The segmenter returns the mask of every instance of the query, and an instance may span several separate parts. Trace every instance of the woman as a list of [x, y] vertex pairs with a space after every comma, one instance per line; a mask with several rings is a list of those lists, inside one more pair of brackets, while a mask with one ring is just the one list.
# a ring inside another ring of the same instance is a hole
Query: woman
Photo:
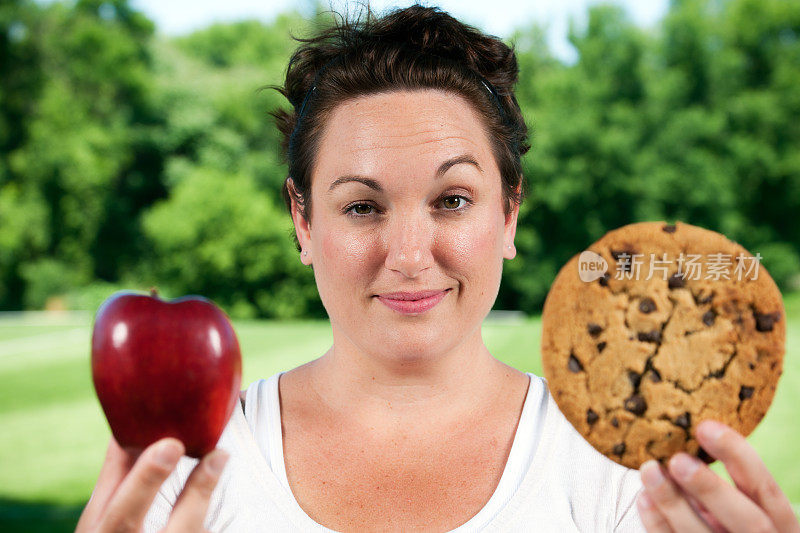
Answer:
[[182, 457], [182, 444], [170, 438], [149, 447], [135, 462], [112, 441], [95, 491], [81, 518], [78, 531], [144, 529], [259, 531], [571, 531], [637, 531], [706, 530], [706, 525], [744, 531], [798, 528], [790, 506], [744, 438], [727, 428], [715, 441], [716, 425], [701, 426], [698, 437], [707, 451], [727, 463], [740, 488], [734, 490], [703, 465], [684, 482], [679, 476], [684, 456], [677, 456], [665, 478], [657, 465], [641, 469], [647, 490], [642, 491], [639, 473], [616, 464], [592, 449], [562, 417], [540, 377], [511, 368], [492, 357], [481, 339], [481, 325], [497, 296], [504, 259], [514, 259], [514, 235], [523, 192], [520, 156], [527, 151], [526, 128], [512, 91], [518, 73], [514, 52], [497, 39], [483, 35], [435, 9], [414, 6], [365, 23], [345, 23], [306, 42], [292, 57], [283, 91], [295, 111], [274, 113], [285, 139], [289, 171], [283, 194], [294, 221], [301, 262], [311, 266], [333, 330], [333, 345], [320, 359], [254, 383], [242, 394], [243, 408], [236, 410], [216, 450], [199, 462]]

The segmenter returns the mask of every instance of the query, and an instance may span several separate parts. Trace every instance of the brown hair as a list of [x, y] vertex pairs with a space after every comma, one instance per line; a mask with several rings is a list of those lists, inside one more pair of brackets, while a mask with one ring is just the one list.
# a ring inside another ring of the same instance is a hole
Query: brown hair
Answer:
[[[283, 185], [283, 196], [290, 213], [293, 196], [303, 217], [310, 222], [311, 208], [311, 174], [324, 125], [332, 110], [346, 100], [359, 96], [400, 89], [434, 88], [457, 93], [470, 101], [485, 122], [501, 177], [506, 216], [510, 212], [512, 201], [519, 205], [526, 195], [520, 159], [530, 148], [527, 139], [527, 128], [513, 92], [518, 76], [518, 67], [514, 50], [499, 39], [460, 22], [438, 8], [413, 5], [375, 18], [368, 5], [366, 20], [348, 21], [340, 15], [341, 22], [319, 32], [311, 38], [294, 38], [303, 43], [290, 58], [284, 87], [272, 87], [285, 96], [294, 107], [293, 111], [278, 110], [271, 112], [282, 135], [282, 148], [288, 165], [289, 175]], [[298, 252], [300, 247], [295, 234]], [[290, 191], [289, 177], [293, 186]]]

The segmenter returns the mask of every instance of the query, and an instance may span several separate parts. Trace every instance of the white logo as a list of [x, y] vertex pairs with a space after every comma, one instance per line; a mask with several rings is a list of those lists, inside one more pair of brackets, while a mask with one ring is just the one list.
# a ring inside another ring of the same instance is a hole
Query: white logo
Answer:
[[603, 257], [596, 253], [587, 250], [580, 254], [578, 262], [578, 271], [580, 279], [584, 282], [592, 282], [602, 277], [608, 271], [608, 263]]

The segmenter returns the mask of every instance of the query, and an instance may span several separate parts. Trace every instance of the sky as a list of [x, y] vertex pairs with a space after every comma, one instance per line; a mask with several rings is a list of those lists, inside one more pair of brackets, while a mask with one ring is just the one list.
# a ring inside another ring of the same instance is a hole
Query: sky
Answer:
[[[418, 2], [426, 5], [437, 6], [464, 22], [480, 28], [484, 31], [502, 38], [507, 38], [515, 28], [534, 21], [548, 29], [548, 45], [556, 57], [568, 62], [575, 60], [575, 54], [566, 37], [570, 17], [580, 24], [585, 21], [587, 7], [601, 2], [593, 0], [431, 0]], [[159, 32], [169, 35], [180, 35], [219, 21], [231, 21], [253, 18], [269, 22], [279, 13], [290, 9], [294, 6], [303, 5], [303, 1], [293, 0], [132, 0], [131, 4], [142, 11], [155, 22]], [[605, 2], [623, 6], [635, 24], [645, 28], [655, 25], [667, 10], [669, 0], [612, 0]], [[414, 0], [370, 0], [371, 9], [379, 13], [394, 7], [402, 7], [412, 4]], [[328, 5], [341, 12], [348, 6], [351, 12], [359, 5], [350, 0], [323, 0], [323, 5]]]

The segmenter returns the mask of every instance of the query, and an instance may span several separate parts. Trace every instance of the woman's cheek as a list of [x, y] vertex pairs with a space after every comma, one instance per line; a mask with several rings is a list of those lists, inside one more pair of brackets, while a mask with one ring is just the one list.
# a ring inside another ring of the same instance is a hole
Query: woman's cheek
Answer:
[[378, 254], [376, 252], [379, 248], [379, 242], [378, 233], [374, 231], [360, 231], [349, 233], [344, 240], [340, 252], [353, 268], [368, 267], [370, 264], [371, 258], [375, 258]]
[[[353, 231], [327, 232], [321, 240], [321, 250], [323, 257], [323, 267], [326, 275], [336, 277], [330, 281], [334, 287], [342, 284], [342, 279], [347, 277], [365, 280], [365, 268], [370, 268], [370, 258], [376, 256], [375, 232]], [[353, 284], [348, 284], [348, 290], [352, 290]]]
[[502, 271], [502, 262], [497, 259], [498, 242], [502, 245], [502, 237], [498, 240], [498, 228], [492, 224], [491, 220], [476, 217], [473, 222], [461, 225], [446, 233], [446, 238], [442, 239], [443, 249], [448, 251], [442, 254], [446, 259], [448, 270], [458, 274], [461, 279], [460, 296], [467, 299], [476, 310], [482, 308], [484, 303], [491, 306], [498, 293]]
[[440, 240], [443, 249], [451, 259], [458, 264], [466, 266], [479, 263], [493, 256], [497, 243], [497, 231], [484, 219], [474, 218], [464, 224], [456, 224], [449, 227]]

